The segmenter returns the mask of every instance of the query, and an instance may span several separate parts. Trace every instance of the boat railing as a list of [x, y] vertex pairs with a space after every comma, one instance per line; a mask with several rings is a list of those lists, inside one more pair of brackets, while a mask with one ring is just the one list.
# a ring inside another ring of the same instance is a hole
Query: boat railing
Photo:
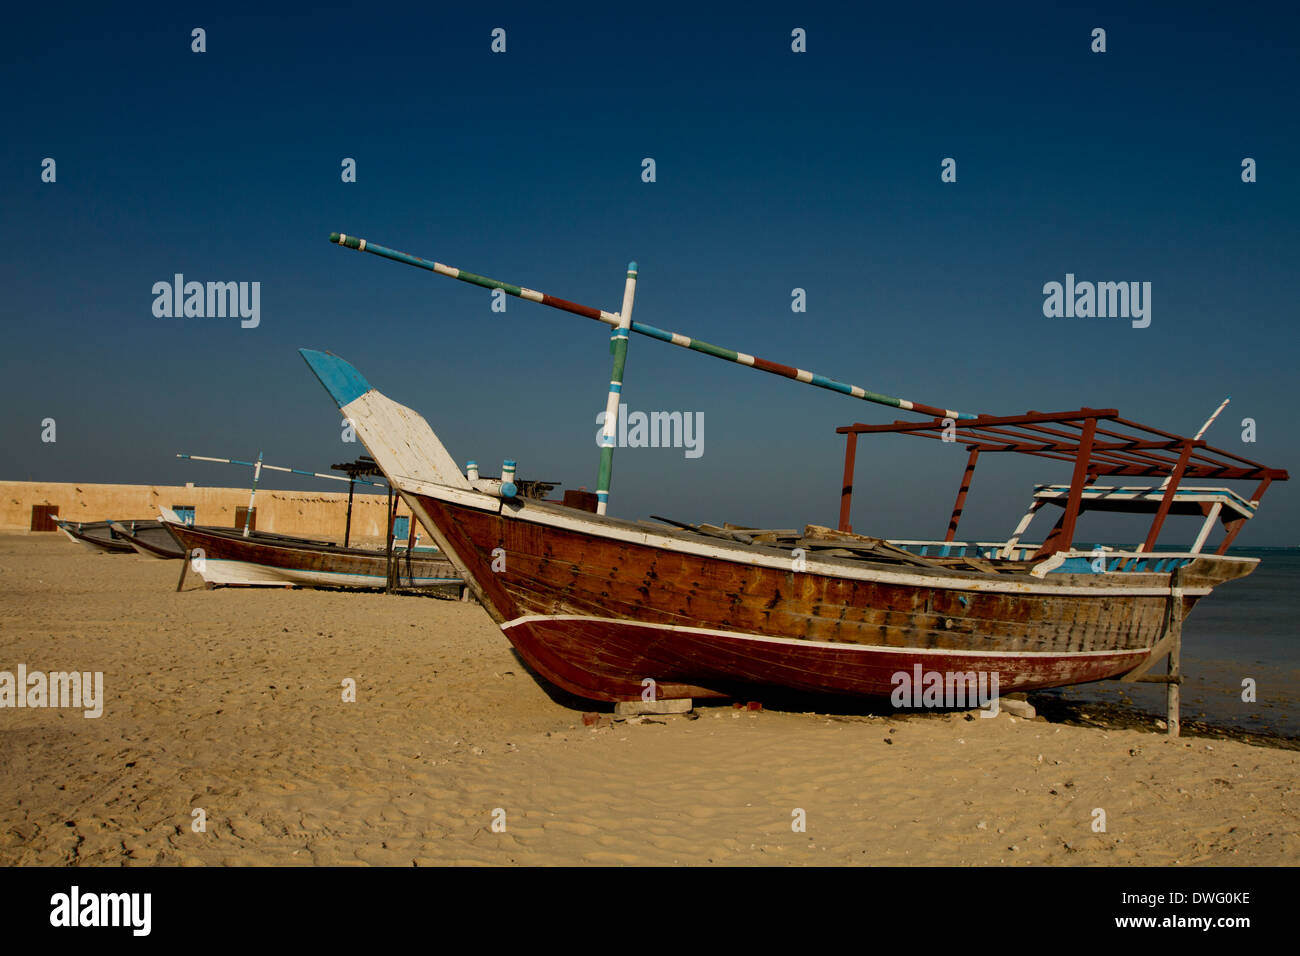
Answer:
[[[1058, 553], [1064, 559], [1051, 573], [1090, 573], [1119, 572], [1166, 573], [1190, 563], [1201, 555], [1193, 551], [1166, 551], [1154, 552], [1116, 549], [1103, 546], [1093, 549], [1074, 549]], [[1007, 541], [977, 542], [889, 539], [889, 543], [923, 557], [973, 557], [988, 560], [1030, 561], [1034, 559], [1042, 547], [1041, 543], [1016, 544], [1009, 547]]]

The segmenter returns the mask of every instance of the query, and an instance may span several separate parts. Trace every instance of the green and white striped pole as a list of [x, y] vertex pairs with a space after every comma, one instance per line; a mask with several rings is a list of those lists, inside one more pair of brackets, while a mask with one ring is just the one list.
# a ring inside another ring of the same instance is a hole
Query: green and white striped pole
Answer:
[[619, 321], [611, 336], [611, 344], [614, 357], [602, 435], [600, 461], [597, 485], [597, 514], [606, 515], [612, 472], [612, 463], [615, 444], [621, 394], [631, 327], [631, 320], [637, 277], [637, 264], [631, 261], [628, 267]]
[[[682, 334], [633, 321], [630, 325], [631, 331], [723, 360], [877, 404], [941, 418], [974, 419], [976, 415], [879, 393], [807, 370], [772, 361], [750, 354], [719, 346]], [[507, 294], [601, 322], [615, 328], [620, 325], [618, 315], [526, 288], [411, 255], [347, 234], [331, 233], [329, 239], [335, 244], [420, 268], [484, 288], [501, 290]]]
[[243, 530], [243, 537], [249, 537], [250, 529], [250, 524], [254, 511], [254, 504], [255, 496], [263, 464], [263, 452], [259, 451], [258, 459], [254, 466], [254, 471], [252, 487]]

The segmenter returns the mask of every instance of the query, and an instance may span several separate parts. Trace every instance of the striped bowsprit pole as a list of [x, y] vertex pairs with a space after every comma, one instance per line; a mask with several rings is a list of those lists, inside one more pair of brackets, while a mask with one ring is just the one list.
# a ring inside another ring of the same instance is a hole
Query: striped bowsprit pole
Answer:
[[[808, 371], [709, 343], [642, 323], [630, 322], [631, 331], [704, 354], [877, 404], [941, 418], [972, 419], [975, 415], [882, 394]], [[340, 233], [331, 233], [329, 238], [333, 243], [407, 264], [488, 289], [499, 289], [510, 295], [598, 321], [615, 328], [620, 325], [620, 316], [543, 293], [400, 252], [366, 240]]]
[[597, 514], [606, 515], [612, 474], [612, 464], [622, 387], [629, 340], [629, 334], [637, 277], [637, 263], [631, 262], [628, 267], [619, 321], [610, 339], [614, 357], [601, 442], [601, 451], [597, 487]]
[[[352, 480], [347, 477], [329, 474], [312, 472], [284, 466], [277, 466], [261, 463], [260, 468], [264, 470], [271, 470], [319, 478], [346, 482]], [[260, 462], [253, 462], [240, 460], [182, 454], [176, 454], [177, 458], [189, 460], [231, 464], [258, 468]], [[382, 483], [373, 482], [357, 477], [354, 482], [377, 487], [385, 487]]]

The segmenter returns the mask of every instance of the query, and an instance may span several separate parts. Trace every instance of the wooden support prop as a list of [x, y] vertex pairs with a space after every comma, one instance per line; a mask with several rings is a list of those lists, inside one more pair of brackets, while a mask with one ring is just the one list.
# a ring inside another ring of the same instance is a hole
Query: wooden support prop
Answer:
[[396, 585], [393, 555], [394, 547], [394, 524], [396, 513], [396, 505], [391, 487], [389, 487], [386, 508], [386, 579], [385, 590], [388, 594], [393, 592]]
[[628, 266], [619, 321], [611, 337], [611, 349], [613, 353], [613, 364], [601, 441], [601, 451], [597, 483], [597, 514], [606, 515], [612, 472], [612, 464], [619, 413], [619, 409], [631, 324], [631, 318], [637, 278], [637, 265], [632, 261]]
[[[1167, 700], [1167, 720], [1168, 734], [1171, 738], [1180, 736], [1181, 645], [1183, 609], [1182, 587], [1174, 586], [1171, 591], [1169, 628], [1175, 637], [1168, 655], [1167, 675], [1169, 679], [1166, 692]], [[1171, 581], [1177, 581], [1178, 571], [1171, 575]]]
[[[1180, 736], [1180, 686], [1182, 681], [1181, 664], [1181, 641], [1184, 612], [1183, 590], [1181, 586], [1181, 567], [1170, 573], [1170, 594], [1166, 609], [1162, 636], [1150, 653], [1139, 665], [1118, 679], [1122, 682], [1149, 682], [1166, 684], [1167, 724], [1169, 737]], [[1166, 675], [1147, 675], [1147, 672], [1163, 657], [1168, 658]]]
[[[416, 530], [418, 522], [413, 510], [408, 519], [408, 536], [403, 561], [406, 573], [406, 586], [415, 587], [415, 570], [413, 564], [413, 558], [417, 534]], [[401, 584], [400, 565], [399, 566], [398, 584]]]
[[189, 553], [185, 551], [182, 555], [181, 569], [176, 588], [176, 594], [182, 591], [188, 568], [191, 557]]
[[851, 501], [853, 489], [857, 440], [857, 432], [849, 432], [847, 438], [844, 471], [842, 486], [838, 530], [845, 532], [851, 532]]
[[[878, 404], [942, 418], [973, 419], [975, 415], [890, 396], [831, 379], [816, 373], [775, 362], [641, 323], [630, 322], [631, 331], [717, 358]], [[335, 232], [330, 234], [330, 242], [352, 249], [366, 252], [485, 288], [501, 290], [508, 294], [617, 327], [621, 321], [618, 315], [400, 252], [363, 239]]]
[[615, 703], [614, 713], [619, 716], [666, 715], [689, 714], [693, 707], [693, 700], [689, 698], [679, 698], [681, 699], [620, 701]]
[[345, 537], [344, 548], [350, 547], [350, 532], [353, 508], [355, 485], [356, 477], [351, 477], [349, 481], [349, 486], [347, 510], [345, 529]]

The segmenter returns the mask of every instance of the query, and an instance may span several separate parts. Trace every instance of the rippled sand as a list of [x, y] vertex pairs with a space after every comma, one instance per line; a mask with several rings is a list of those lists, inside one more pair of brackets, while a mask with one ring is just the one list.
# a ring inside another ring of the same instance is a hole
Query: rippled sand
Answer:
[[[530, 675], [480, 607], [428, 598], [320, 591], [205, 589], [192, 577], [185, 593], [173, 593], [178, 563], [88, 553], [58, 535], [0, 535], [0, 669], [104, 671], [104, 716], [86, 720], [79, 710], [0, 709], [0, 864], [332, 865], [567, 864], [1294, 864], [1300, 860], [1300, 753], [1225, 740], [1167, 738], [1131, 728], [1107, 730], [1012, 718], [968, 719], [963, 715], [898, 717], [701, 707], [697, 719], [583, 723], [584, 703], [549, 693]], [[344, 678], [356, 680], [357, 702], [342, 701]], [[1105, 811], [1106, 832], [1093, 832], [1097, 808]], [[193, 830], [194, 810], [203, 810], [205, 833]], [[807, 831], [794, 830], [801, 809]]]

